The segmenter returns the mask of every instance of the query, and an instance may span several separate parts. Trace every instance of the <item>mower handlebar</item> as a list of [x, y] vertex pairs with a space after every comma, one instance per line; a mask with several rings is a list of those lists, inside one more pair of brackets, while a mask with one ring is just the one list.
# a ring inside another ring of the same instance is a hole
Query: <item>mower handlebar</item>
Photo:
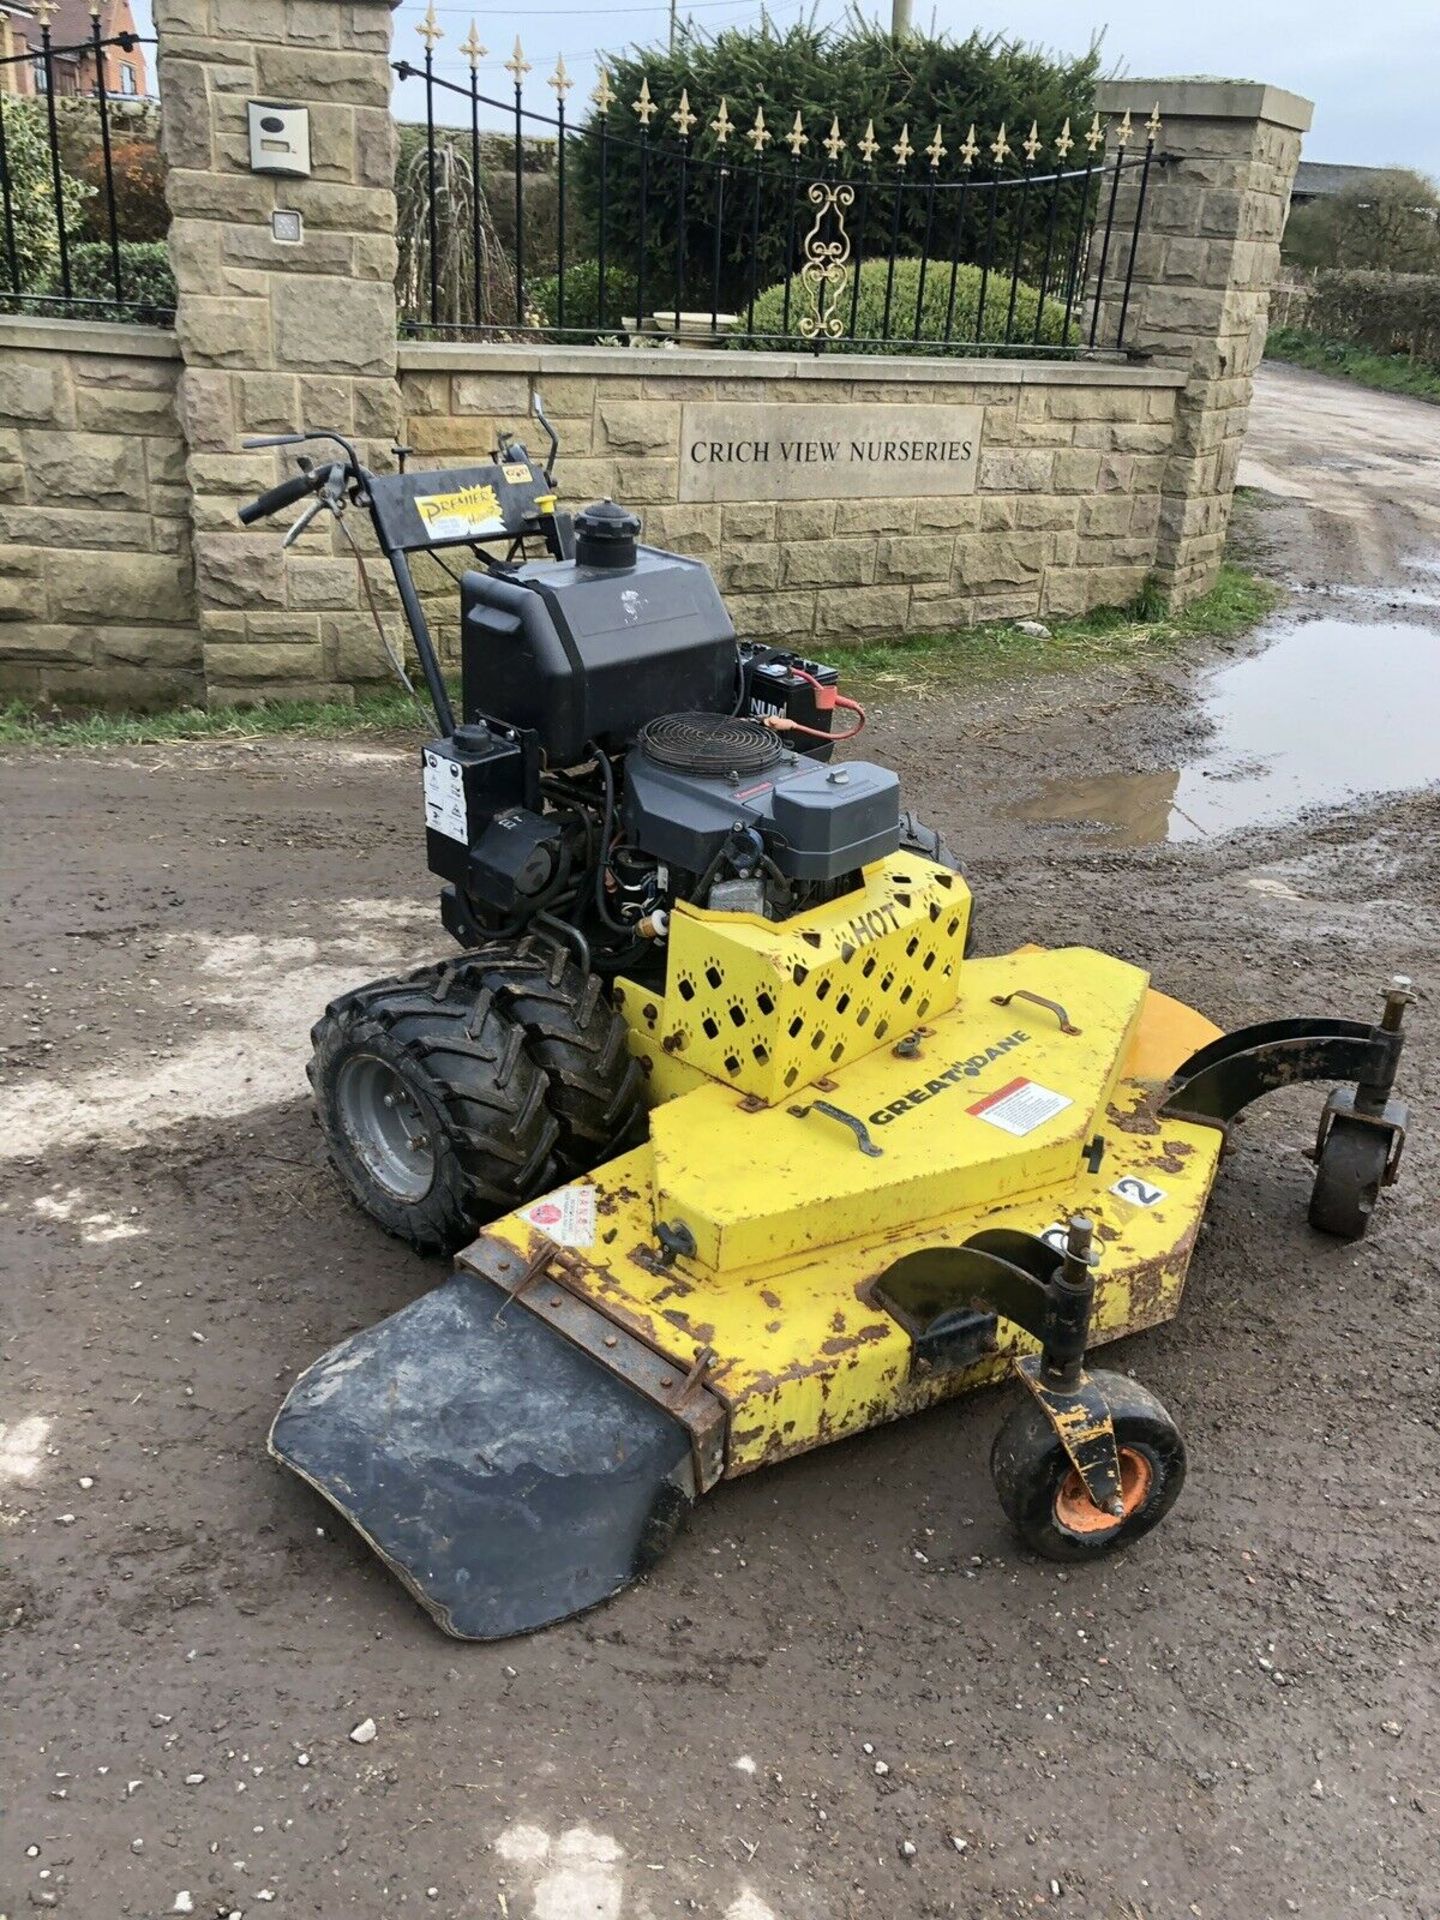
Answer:
[[258, 498], [239, 509], [238, 516], [241, 523], [248, 526], [259, 519], [267, 517], [300, 499], [323, 483], [329, 472], [328, 467], [299, 473], [261, 494]]

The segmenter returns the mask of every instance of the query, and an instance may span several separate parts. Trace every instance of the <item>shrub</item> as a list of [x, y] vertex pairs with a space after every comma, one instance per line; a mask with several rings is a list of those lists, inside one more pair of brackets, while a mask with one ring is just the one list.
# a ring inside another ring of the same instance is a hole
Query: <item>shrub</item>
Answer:
[[[59, 259], [59, 242], [50, 157], [43, 102], [0, 95], [0, 109], [4, 112], [5, 160], [16, 255], [21, 287], [33, 291], [45, 291], [48, 275]], [[77, 234], [89, 188], [62, 171], [62, 206], [67, 237]]]
[[[976, 343], [983, 272], [979, 266], [961, 264], [956, 275], [950, 346], [934, 344], [944, 340], [950, 305], [950, 264], [931, 260], [920, 299], [920, 260], [897, 258], [891, 290], [889, 341], [882, 347], [862, 343], [883, 338], [889, 262], [879, 257], [862, 262], [854, 336], [829, 342], [827, 352], [908, 354], [965, 353]], [[799, 332], [798, 317], [811, 309], [808, 291], [797, 278], [791, 280], [790, 327], [784, 331], [784, 283], [769, 286], [755, 301], [754, 332], [784, 338], [754, 343], [760, 347], [813, 345]], [[1004, 349], [1010, 298], [1009, 271], [990, 274], [979, 340]], [[1021, 281], [1017, 289], [1011, 344], [1028, 344], [1035, 338], [1039, 290]], [[1046, 296], [1038, 337], [1046, 345], [1060, 344], [1064, 330], [1065, 303]], [[853, 280], [848, 282], [835, 312], [849, 330]], [[920, 304], [919, 340], [915, 341], [917, 300]], [[1071, 340], [1078, 339], [1078, 326], [1072, 317]], [[747, 315], [740, 315], [739, 327], [744, 329]], [[733, 339], [732, 346], [751, 344]]]
[[1416, 361], [1440, 365], [1440, 274], [1409, 274], [1361, 270], [1329, 270], [1316, 275], [1305, 323], [1309, 330], [1330, 339], [1361, 346], [1383, 354], [1404, 354]]
[[[118, 233], [128, 241], [156, 241], [162, 239], [170, 225], [164, 190], [164, 165], [157, 144], [151, 139], [117, 139], [112, 144], [111, 169]], [[91, 145], [74, 167], [78, 176], [92, 191], [84, 207], [84, 238], [100, 241], [109, 238], [103, 148]]]
[[[556, 332], [556, 340], [573, 344], [592, 344], [600, 333], [599, 264], [595, 259], [584, 259], [567, 266], [564, 279], [565, 319], [564, 333]], [[634, 277], [618, 264], [606, 260], [604, 335], [619, 332], [622, 318], [634, 316], [637, 289]], [[559, 307], [559, 280], [556, 274], [526, 279], [531, 304], [551, 327], [558, 327]]]
[[[116, 301], [112, 257], [108, 242], [87, 241], [69, 248], [71, 294], [74, 299], [101, 303], [83, 308], [84, 317], [107, 320], [138, 321], [166, 324], [172, 316], [176, 301], [176, 282], [164, 241], [121, 241], [119, 248], [123, 299]], [[64, 293], [58, 269], [52, 273], [45, 291], [56, 296]]]

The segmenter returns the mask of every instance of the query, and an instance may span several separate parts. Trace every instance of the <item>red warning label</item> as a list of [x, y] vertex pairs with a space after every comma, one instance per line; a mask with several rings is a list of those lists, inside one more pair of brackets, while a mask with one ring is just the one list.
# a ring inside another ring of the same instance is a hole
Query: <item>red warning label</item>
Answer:
[[1023, 1137], [1074, 1103], [1069, 1097], [1024, 1078], [1018, 1078], [966, 1108], [970, 1114], [1017, 1137]]

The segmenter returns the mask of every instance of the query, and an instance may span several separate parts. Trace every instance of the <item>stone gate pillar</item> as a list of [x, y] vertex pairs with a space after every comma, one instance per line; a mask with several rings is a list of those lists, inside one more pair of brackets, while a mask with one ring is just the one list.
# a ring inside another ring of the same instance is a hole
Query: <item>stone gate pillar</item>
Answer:
[[[333, 543], [328, 519], [282, 555], [276, 521], [247, 532], [235, 521], [236, 506], [292, 470], [276, 452], [242, 453], [245, 436], [300, 427], [332, 427], [361, 441], [361, 458], [381, 466], [401, 424], [396, 369], [394, 127], [389, 109], [391, 0], [154, 0], [172, 258], [178, 285], [176, 330], [184, 360], [178, 397], [193, 501], [195, 562], [206, 686], [211, 704], [267, 696], [352, 698], [354, 681], [385, 677], [384, 657], [367, 615], [360, 613], [355, 562]], [[246, 106], [253, 99], [308, 107], [312, 170], [308, 179], [251, 173]]]
[[[1148, 185], [1126, 321], [1125, 344], [1157, 362], [1185, 368], [1189, 377], [1179, 403], [1175, 441], [1164, 484], [1156, 562], [1158, 584], [1180, 606], [1209, 590], [1220, 566], [1256, 367], [1263, 353], [1270, 293], [1278, 275], [1280, 246], [1303, 135], [1311, 123], [1311, 102], [1268, 85], [1226, 80], [1128, 79], [1099, 83], [1095, 102], [1102, 116], [1130, 114], [1137, 130], [1158, 104], [1162, 127]], [[1114, 338], [1124, 277], [1112, 271], [1105, 284], [1099, 338]], [[1139, 168], [1124, 174], [1116, 214], [1116, 233], [1125, 233], [1134, 217]]]

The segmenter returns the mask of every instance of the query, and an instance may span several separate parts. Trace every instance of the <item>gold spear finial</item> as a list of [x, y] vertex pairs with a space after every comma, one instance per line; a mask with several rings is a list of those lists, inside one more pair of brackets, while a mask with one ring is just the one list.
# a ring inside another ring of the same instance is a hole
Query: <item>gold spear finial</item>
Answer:
[[650, 120], [658, 109], [650, 94], [648, 86], [648, 77], [642, 76], [640, 93], [632, 104], [632, 109], [638, 117], [642, 128], [648, 131]]
[[524, 57], [520, 37], [517, 35], [512, 56], [505, 64], [505, 69], [512, 74], [515, 86], [519, 88], [522, 82], [523, 76], [532, 70], [531, 64]]
[[710, 128], [714, 135], [718, 145], [725, 146], [735, 125], [729, 117], [726, 99], [722, 96], [717, 116], [710, 124]]
[[473, 73], [477, 70], [480, 61], [489, 51], [479, 40], [475, 21], [472, 17], [467, 38], [458, 49], [465, 55]]
[[924, 151], [928, 155], [932, 171], [937, 170], [942, 160], [946, 155], [948, 150], [943, 143], [941, 124], [937, 122], [934, 136]]
[[1162, 127], [1158, 100], [1153, 107], [1151, 115], [1144, 124], [1149, 144], [1153, 145], [1158, 137]]
[[698, 117], [691, 111], [688, 100], [688, 90], [683, 88], [677, 110], [670, 115], [672, 121], [678, 128], [682, 138], [688, 140], [694, 126], [698, 124]]
[[1033, 166], [1036, 159], [1044, 144], [1038, 137], [1038, 123], [1033, 121], [1028, 135], [1023, 143], [1023, 148], [1027, 165]]
[[1122, 149], [1126, 147], [1131, 139], [1133, 130], [1130, 110], [1127, 108], [1116, 131], [1117, 146]]
[[832, 164], [838, 162], [839, 155], [845, 148], [847, 144], [840, 134], [837, 115], [832, 120], [831, 129], [822, 144]]
[[802, 148], [809, 144], [808, 137], [804, 131], [802, 113], [797, 110], [791, 130], [783, 138], [784, 142], [789, 145], [793, 159], [799, 160]]
[[996, 140], [992, 143], [990, 148], [996, 168], [1000, 166], [1012, 151], [1007, 139], [1006, 125], [1002, 122]]
[[976, 128], [973, 121], [970, 125], [964, 141], [957, 151], [966, 170], [972, 166], [980, 151], [976, 138]]
[[1055, 142], [1055, 149], [1058, 160], [1062, 165], [1075, 143], [1071, 133], [1071, 125], [1070, 120], [1067, 116], [1060, 135]]
[[[419, 36], [425, 41], [428, 53], [432, 53], [436, 42], [445, 36], [437, 20], [433, 0], [431, 0], [424, 18], [416, 29]], [[42, 5], [53, 11], [52, 0], [38, 0], [37, 12]]]
[[909, 140], [908, 122], [903, 125], [899, 141], [892, 146], [892, 151], [895, 156], [899, 167], [903, 169], [914, 152], [914, 148]]
[[1091, 125], [1084, 137], [1086, 145], [1092, 157], [1104, 141], [1104, 131], [1101, 125], [1098, 112], [1093, 115]]
[[563, 105], [564, 97], [572, 88], [574, 84], [566, 69], [562, 54], [558, 55], [554, 72], [545, 83], [555, 90], [558, 102]]
[[757, 108], [755, 123], [745, 136], [751, 143], [757, 158], [763, 155], [764, 147], [774, 138], [766, 128], [762, 106]]
[[56, 0], [35, 0], [34, 11], [43, 30], [47, 29], [56, 10]]
[[602, 116], [607, 115], [611, 106], [617, 97], [611, 87], [607, 69], [602, 65], [599, 70], [597, 85], [592, 92], [591, 99]]
[[875, 139], [873, 119], [867, 121], [865, 136], [857, 145], [857, 149], [867, 166], [873, 164], [874, 159], [880, 148], [880, 143]]

